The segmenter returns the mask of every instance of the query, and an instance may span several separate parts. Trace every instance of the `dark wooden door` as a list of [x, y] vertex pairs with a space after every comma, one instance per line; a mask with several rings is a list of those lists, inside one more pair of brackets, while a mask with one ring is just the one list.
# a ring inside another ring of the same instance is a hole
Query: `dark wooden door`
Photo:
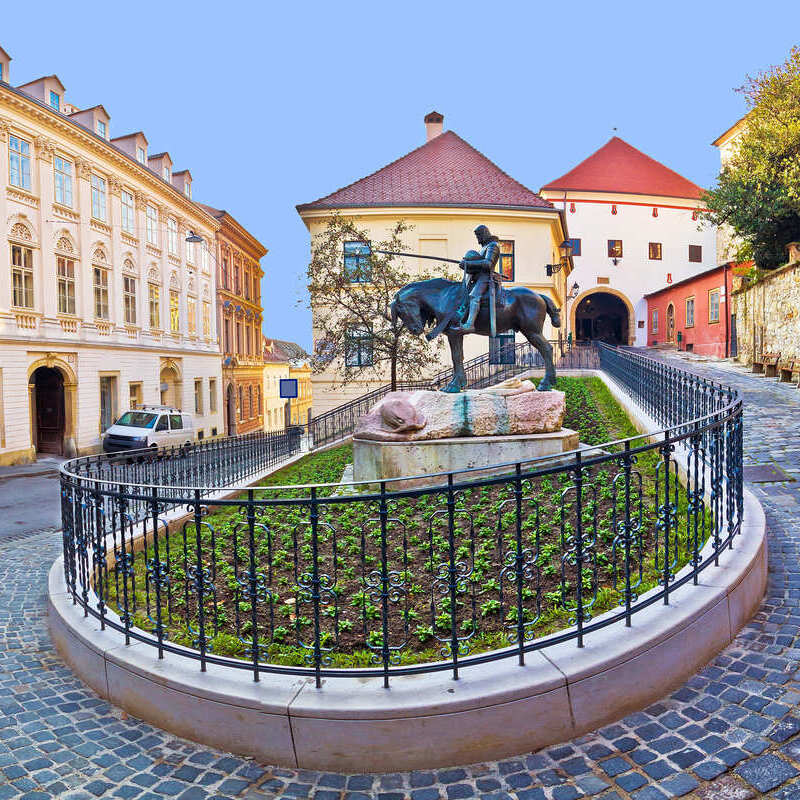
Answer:
[[64, 392], [63, 379], [60, 372], [56, 369], [41, 366], [34, 374], [37, 430], [37, 439], [36, 446], [37, 452], [62, 455], [63, 446], [64, 422]]

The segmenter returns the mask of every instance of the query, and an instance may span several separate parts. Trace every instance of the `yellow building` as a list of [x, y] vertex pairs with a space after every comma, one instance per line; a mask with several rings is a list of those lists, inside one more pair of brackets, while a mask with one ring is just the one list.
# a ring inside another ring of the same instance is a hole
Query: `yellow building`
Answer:
[[[532, 191], [521, 185], [452, 131], [443, 132], [443, 116], [434, 111], [425, 117], [427, 143], [365, 178], [320, 199], [296, 207], [312, 238], [323, 230], [334, 213], [350, 218], [374, 240], [386, 239], [397, 221], [403, 220], [412, 226], [405, 236], [406, 251], [455, 259], [477, 246], [473, 231], [478, 224], [486, 224], [500, 240], [503, 253], [501, 269], [510, 286], [523, 286], [550, 296], [558, 307], [563, 305], [571, 264], [548, 277], [547, 265], [560, 262], [559, 247], [568, 236], [564, 213]], [[388, 382], [388, 373], [340, 386], [339, 371], [335, 365], [313, 376], [313, 412], [315, 416]], [[468, 335], [464, 344], [466, 360], [488, 352], [488, 338]], [[431, 349], [430, 374], [450, 366], [449, 352]], [[404, 259], [403, 268], [412, 274], [420, 268], [418, 259]], [[558, 338], [548, 319], [543, 334], [550, 339]]]
[[280, 380], [286, 378], [296, 379], [298, 383], [298, 397], [291, 400], [290, 407], [290, 424], [306, 424], [312, 405], [312, 386], [310, 357], [297, 343], [264, 337], [263, 357], [264, 367], [264, 395], [265, 407], [264, 430], [280, 430], [287, 424], [287, 400], [280, 397]]

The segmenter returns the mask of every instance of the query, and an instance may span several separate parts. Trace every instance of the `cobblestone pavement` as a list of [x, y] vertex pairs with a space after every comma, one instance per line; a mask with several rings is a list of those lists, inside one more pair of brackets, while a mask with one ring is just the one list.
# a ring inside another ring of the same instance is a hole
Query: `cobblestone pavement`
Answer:
[[[571, 800], [582, 797], [645, 800], [686, 796], [695, 800], [744, 800], [758, 796], [778, 800], [800, 800], [800, 708], [800, 482], [752, 486], [766, 508], [769, 526], [770, 566], [768, 594], [759, 613], [729, 648], [681, 688], [653, 706], [579, 739], [535, 753], [488, 764], [389, 775], [346, 775], [278, 769], [221, 753], [179, 739], [123, 714], [85, 688], [54, 653], [46, 629], [45, 595], [47, 567], [60, 551], [59, 535], [47, 532], [2, 544], [0, 563], [0, 798], [154, 798], [175, 797], [185, 800], [244, 796], [252, 800], [275, 797], [356, 800], [377, 797], [383, 800], [455, 800], [477, 796], [529, 800]], [[746, 399], [746, 462], [774, 462], [800, 478], [800, 391], [746, 375], [724, 366], [691, 364], [687, 367], [738, 387]]]

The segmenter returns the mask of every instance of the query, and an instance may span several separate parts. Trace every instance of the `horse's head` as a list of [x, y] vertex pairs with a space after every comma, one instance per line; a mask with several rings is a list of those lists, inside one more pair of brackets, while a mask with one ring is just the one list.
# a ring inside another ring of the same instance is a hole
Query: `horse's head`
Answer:
[[390, 305], [391, 313], [391, 320], [394, 326], [399, 318], [403, 325], [414, 335], [419, 335], [423, 333], [427, 315], [424, 316], [418, 298], [401, 290], [396, 294], [394, 299]]

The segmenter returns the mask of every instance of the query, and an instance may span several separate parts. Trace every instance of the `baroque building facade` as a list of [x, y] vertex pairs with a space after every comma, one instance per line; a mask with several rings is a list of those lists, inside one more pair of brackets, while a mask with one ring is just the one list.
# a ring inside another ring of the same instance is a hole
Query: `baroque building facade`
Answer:
[[220, 349], [222, 354], [222, 370], [225, 430], [228, 436], [247, 433], [265, 428], [263, 385], [264, 364], [261, 329], [262, 325], [261, 280], [264, 274], [259, 262], [267, 253], [267, 249], [226, 211], [200, 204], [202, 208], [220, 223], [216, 236], [216, 253], [215, 257], [217, 290], [216, 310]]
[[[197, 436], [206, 437], [223, 433], [220, 409], [221, 369], [214, 312], [215, 278], [210, 266], [209, 245], [221, 223], [191, 200], [191, 177], [187, 171], [173, 172], [169, 154], [149, 155], [144, 133], [111, 138], [111, 118], [102, 105], [80, 110], [64, 100], [65, 88], [56, 76], [47, 76], [15, 88], [10, 85], [10, 60], [3, 53], [0, 92], [0, 288], [0, 464], [25, 462], [44, 452], [65, 455], [91, 453], [100, 449], [102, 432], [129, 406], [164, 403], [195, 413]], [[185, 241], [190, 236], [201, 238], [200, 245]]]
[[[616, 136], [565, 174], [541, 187], [540, 194], [564, 212], [568, 219], [574, 267], [571, 277], [570, 297], [562, 315], [567, 332], [576, 340], [603, 340], [613, 344], [645, 346], [648, 341], [647, 294], [716, 267], [716, 228], [701, 222], [703, 189]], [[668, 318], [661, 320], [662, 329], [659, 341], [674, 344], [679, 320], [673, 307]]]
[[[568, 235], [565, 213], [543, 197], [520, 184], [453, 131], [444, 131], [442, 115], [434, 111], [425, 116], [426, 142], [422, 146], [364, 178], [315, 201], [296, 207], [314, 241], [334, 214], [351, 219], [375, 241], [384, 240], [400, 219], [410, 225], [404, 249], [422, 255], [458, 259], [476, 247], [474, 228], [485, 223], [499, 239], [502, 253], [499, 269], [508, 286], [523, 286], [549, 296], [558, 308], [564, 304], [572, 265], [568, 258], [564, 269], [551, 270], [548, 265], [561, 264], [560, 247]], [[352, 352], [346, 355], [367, 368], [364, 379], [341, 385], [342, 363], [335, 363], [312, 376], [314, 417], [388, 382], [388, 368], [377, 375], [371, 368], [371, 349], [367, 333], [354, 329]], [[490, 347], [487, 337], [469, 336], [463, 341], [466, 360], [486, 353]], [[431, 349], [429, 374], [451, 367], [448, 348]], [[412, 275], [421, 270], [419, 259], [402, 259], [403, 268]], [[552, 327], [548, 317], [543, 332], [547, 339], [556, 340], [560, 332]], [[358, 254], [342, 253], [342, 269]], [[515, 335], [498, 336], [498, 345], [506, 345]], [[312, 327], [316, 315], [312, 304]], [[319, 334], [314, 330], [315, 346]]]

